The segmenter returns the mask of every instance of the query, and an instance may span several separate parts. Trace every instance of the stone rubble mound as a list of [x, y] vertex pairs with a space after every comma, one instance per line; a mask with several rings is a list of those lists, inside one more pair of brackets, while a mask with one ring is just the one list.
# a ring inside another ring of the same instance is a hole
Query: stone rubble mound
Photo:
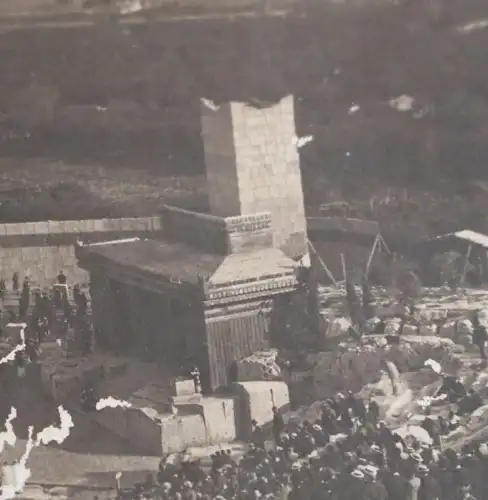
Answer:
[[425, 361], [432, 359], [440, 363], [444, 370], [451, 371], [458, 369], [461, 363], [457, 356], [459, 349], [451, 340], [430, 336], [411, 336], [407, 338], [400, 338], [399, 345], [388, 345], [383, 336], [376, 336], [369, 339], [370, 344], [353, 347], [341, 344], [338, 349], [331, 352], [325, 352], [309, 357], [316, 399], [325, 399], [340, 391], [349, 391], [358, 392], [367, 384], [377, 383], [381, 377], [388, 369], [386, 363], [391, 362], [396, 366], [400, 373], [415, 371], [423, 368]]
[[277, 363], [278, 353], [278, 349], [268, 349], [270, 350], [258, 351], [252, 355], [239, 361], [237, 367], [238, 379], [240, 382], [277, 380], [281, 378], [281, 370]]

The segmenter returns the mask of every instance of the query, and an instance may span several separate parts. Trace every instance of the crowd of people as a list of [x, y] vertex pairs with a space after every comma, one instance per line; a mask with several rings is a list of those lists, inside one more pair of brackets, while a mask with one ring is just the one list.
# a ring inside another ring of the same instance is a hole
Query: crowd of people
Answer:
[[[24, 373], [26, 362], [36, 362], [40, 346], [44, 340], [53, 336], [58, 339], [65, 338], [70, 328], [78, 327], [78, 331], [82, 332], [84, 350], [87, 355], [90, 351], [91, 337], [87, 319], [88, 299], [77, 283], [72, 288], [72, 295], [73, 301], [69, 300], [67, 277], [61, 270], [57, 277], [57, 282], [51, 291], [43, 291], [33, 288], [28, 277], [24, 278], [21, 287], [19, 281], [19, 276], [16, 271], [12, 277], [12, 293], [18, 297], [18, 305], [1, 312], [0, 333], [4, 333], [5, 325], [9, 323], [24, 323], [28, 325], [25, 331], [25, 350], [17, 352], [15, 361], [19, 374]], [[0, 298], [5, 299], [7, 292], [6, 280], [2, 278], [0, 282]]]
[[[119, 498], [182, 500], [454, 500], [480, 500], [488, 498], [488, 444], [467, 445], [458, 453], [451, 449], [442, 449], [440, 437], [452, 431], [461, 418], [452, 411], [447, 419], [430, 418], [428, 411], [422, 426], [430, 436], [430, 441], [394, 433], [381, 418], [381, 409], [373, 399], [367, 403], [350, 393], [344, 395], [340, 394], [324, 403], [320, 418], [313, 422], [285, 421], [279, 410], [275, 409], [271, 430], [264, 429], [253, 422], [252, 438], [248, 449], [238, 461], [229, 451], [222, 450], [211, 456], [211, 467], [203, 467], [199, 461], [186, 460], [178, 464], [173, 461], [162, 461], [156, 477], [150, 476], [133, 490], [119, 492]], [[444, 384], [440, 391], [451, 401], [462, 401], [468, 394], [454, 394], [455, 388], [451, 381]], [[460, 404], [458, 414], [463, 413]]]

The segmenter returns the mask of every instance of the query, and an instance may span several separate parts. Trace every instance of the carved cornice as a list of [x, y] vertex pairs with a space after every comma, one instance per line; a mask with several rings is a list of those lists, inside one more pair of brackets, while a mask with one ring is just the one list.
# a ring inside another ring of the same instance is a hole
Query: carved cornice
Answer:
[[209, 309], [205, 309], [205, 319], [207, 323], [227, 317], [240, 316], [255, 313], [267, 315], [271, 312], [272, 304], [272, 299], [266, 299], [262, 301], [247, 302], [242, 304], [231, 304], [224, 306], [220, 306]]
[[240, 284], [236, 284], [232, 286], [223, 288], [217, 288], [208, 290], [205, 296], [205, 306], [210, 307], [214, 305], [222, 304], [230, 302], [244, 301], [293, 291], [297, 288], [298, 283], [294, 275], [292, 276], [284, 276], [262, 281], [255, 281], [251, 283]]
[[229, 234], [249, 232], [266, 229], [271, 229], [272, 219], [271, 213], [267, 212], [254, 214], [231, 217], [225, 218], [226, 227]]

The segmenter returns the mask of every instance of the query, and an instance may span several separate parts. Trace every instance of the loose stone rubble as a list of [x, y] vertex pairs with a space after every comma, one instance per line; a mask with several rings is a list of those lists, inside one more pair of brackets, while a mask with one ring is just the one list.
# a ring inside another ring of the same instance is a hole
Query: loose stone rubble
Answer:
[[277, 362], [278, 354], [277, 348], [264, 351], [257, 351], [252, 356], [245, 358], [238, 362], [238, 378], [240, 382], [255, 381], [276, 380], [281, 378], [281, 370]]

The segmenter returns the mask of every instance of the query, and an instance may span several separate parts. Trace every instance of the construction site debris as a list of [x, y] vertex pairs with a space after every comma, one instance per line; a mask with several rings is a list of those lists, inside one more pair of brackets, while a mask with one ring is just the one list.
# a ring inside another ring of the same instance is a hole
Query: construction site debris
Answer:
[[278, 380], [281, 376], [281, 371], [277, 362], [278, 352], [277, 348], [264, 351], [256, 351], [253, 355], [239, 361], [237, 365], [238, 379], [241, 382], [255, 381]]

